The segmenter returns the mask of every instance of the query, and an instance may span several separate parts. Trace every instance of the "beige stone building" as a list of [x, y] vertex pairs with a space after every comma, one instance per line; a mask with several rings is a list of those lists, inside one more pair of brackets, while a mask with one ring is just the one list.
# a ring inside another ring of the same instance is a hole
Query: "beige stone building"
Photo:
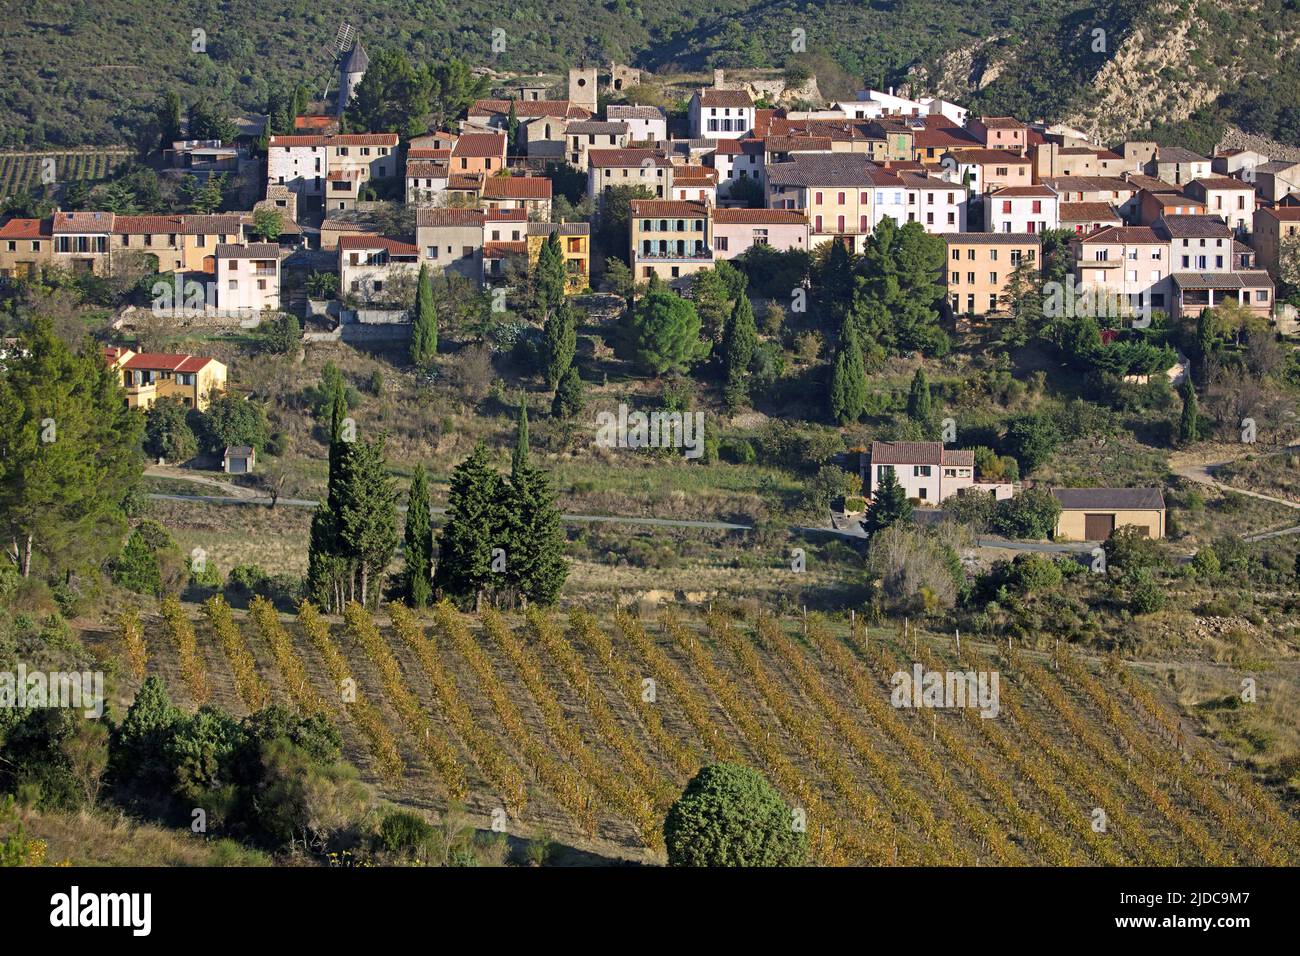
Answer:
[[1004, 312], [1007, 308], [1006, 293], [1011, 275], [1022, 262], [1041, 269], [1041, 237], [1025, 233], [958, 233], [944, 235], [947, 251], [946, 283], [948, 303], [955, 315], [978, 317]]
[[1162, 493], [1158, 488], [1053, 488], [1052, 494], [1062, 506], [1055, 530], [1055, 540], [1104, 541], [1123, 526], [1134, 526], [1142, 535], [1155, 539], [1164, 538], [1166, 529], [1166, 508]]

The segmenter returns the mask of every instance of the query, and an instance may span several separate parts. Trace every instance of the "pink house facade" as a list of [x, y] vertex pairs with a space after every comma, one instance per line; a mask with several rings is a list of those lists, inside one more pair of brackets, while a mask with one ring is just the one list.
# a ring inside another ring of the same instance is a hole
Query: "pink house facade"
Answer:
[[766, 244], [779, 252], [794, 249], [809, 250], [810, 232], [808, 219], [801, 211], [784, 209], [714, 208], [712, 212], [712, 232], [715, 259], [730, 259], [741, 255], [754, 245]]

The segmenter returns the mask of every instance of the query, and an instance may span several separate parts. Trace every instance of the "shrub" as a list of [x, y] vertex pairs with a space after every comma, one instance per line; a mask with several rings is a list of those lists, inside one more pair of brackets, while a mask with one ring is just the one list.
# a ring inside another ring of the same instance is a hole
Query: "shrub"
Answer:
[[1212, 546], [1207, 545], [1195, 553], [1191, 565], [1197, 576], [1203, 580], [1209, 581], [1219, 576], [1220, 570], [1220, 564], [1217, 554]]
[[385, 815], [378, 828], [378, 838], [384, 849], [391, 853], [408, 854], [415, 854], [424, 847], [434, 838], [435, 830], [431, 825], [416, 814], [406, 811], [395, 811]]
[[1052, 536], [1060, 509], [1060, 503], [1046, 488], [1034, 487], [1023, 491], [1012, 498], [998, 502], [993, 513], [992, 530], [1009, 538], [1045, 539]]
[[1158, 584], [1149, 570], [1144, 569], [1137, 574], [1129, 596], [1129, 608], [1135, 614], [1141, 615], [1153, 613], [1162, 609], [1165, 604], [1165, 597], [1163, 589]]
[[751, 768], [719, 762], [702, 768], [668, 810], [663, 826], [669, 866], [719, 866], [738, 867], [801, 866], [807, 858], [807, 834], [794, 828], [791, 810], [761, 774]]

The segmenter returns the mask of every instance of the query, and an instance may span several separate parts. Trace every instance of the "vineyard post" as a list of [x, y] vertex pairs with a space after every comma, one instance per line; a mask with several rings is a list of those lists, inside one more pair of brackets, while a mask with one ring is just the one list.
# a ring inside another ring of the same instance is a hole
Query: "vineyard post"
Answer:
[[956, 643], [956, 650], [959, 661], [960, 661], [961, 650], [960, 637], [960, 630], [958, 627], [955, 631]]

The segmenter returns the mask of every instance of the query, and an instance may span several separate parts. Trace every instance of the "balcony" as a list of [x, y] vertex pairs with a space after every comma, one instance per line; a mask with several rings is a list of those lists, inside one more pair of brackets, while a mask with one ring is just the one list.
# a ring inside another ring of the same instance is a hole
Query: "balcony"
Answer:
[[663, 261], [707, 261], [713, 259], [713, 251], [708, 247], [691, 250], [637, 250], [636, 259]]

